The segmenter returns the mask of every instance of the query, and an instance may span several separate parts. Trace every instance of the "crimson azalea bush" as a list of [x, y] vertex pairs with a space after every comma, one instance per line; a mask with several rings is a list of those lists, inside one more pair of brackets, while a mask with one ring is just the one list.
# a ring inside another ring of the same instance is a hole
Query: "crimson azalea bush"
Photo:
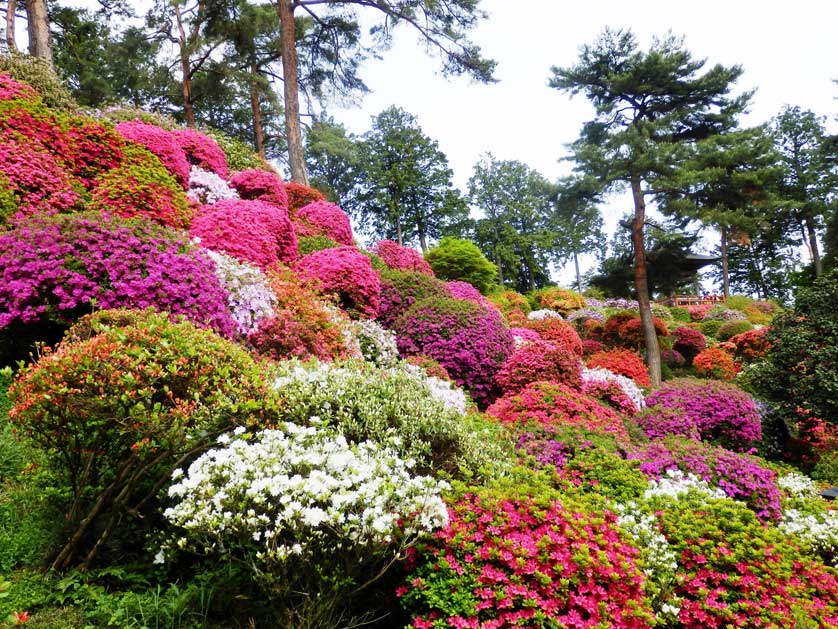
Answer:
[[628, 311], [620, 311], [609, 316], [604, 323], [601, 339], [605, 344], [616, 346], [621, 345], [621, 328], [627, 323], [637, 316], [636, 312]]
[[673, 349], [679, 352], [685, 359], [690, 364], [695, 356], [707, 346], [707, 341], [703, 334], [698, 330], [682, 326], [675, 329], [672, 334], [674, 338]]
[[133, 221], [96, 213], [80, 213], [50, 217], [33, 216], [14, 224], [13, 229], [0, 234], [0, 330], [14, 326], [25, 326], [47, 321], [65, 326], [91, 309], [93, 299], [99, 308], [153, 308], [182, 315], [196, 324], [213, 328], [226, 335], [234, 334], [235, 327], [226, 305], [226, 297], [210, 260], [187, 242], [183, 235], [144, 221]]
[[343, 246], [342, 247], [325, 249], [308, 254], [299, 260], [296, 268], [304, 278], [319, 280], [323, 293], [335, 295], [341, 307], [353, 317], [374, 318], [378, 315], [381, 286], [379, 275], [373, 268], [369, 258], [353, 247]]
[[652, 385], [645, 365], [641, 357], [633, 351], [625, 349], [614, 349], [597, 352], [587, 359], [586, 364], [590, 369], [601, 367], [609, 370], [617, 374], [631, 378], [638, 386], [647, 387]]
[[771, 348], [771, 344], [766, 336], [771, 328], [765, 327], [760, 329], [748, 331], [734, 336], [728, 340], [735, 346], [735, 357], [745, 362], [752, 362], [762, 359], [767, 355]]
[[716, 346], [702, 350], [693, 360], [693, 366], [697, 374], [704, 377], [728, 381], [733, 379], [737, 371], [732, 355], [720, 347]]
[[124, 153], [126, 158], [123, 164], [107, 172], [97, 179], [89, 208], [127, 218], [144, 217], [166, 226], [182, 229], [189, 229], [194, 212], [183, 190], [172, 175], [166, 170], [155, 156], [141, 147], [132, 145], [125, 148]]
[[529, 425], [539, 425], [549, 430], [568, 426], [572, 426], [595, 432], [611, 433], [627, 441], [628, 437], [621, 418], [615, 411], [578, 391], [571, 388], [564, 384], [552, 382], [534, 382], [519, 391], [505, 395], [496, 401], [487, 409], [487, 413], [505, 424], [525, 427]]
[[412, 248], [403, 246], [393, 241], [387, 240], [381, 240], [372, 247], [371, 251], [377, 255], [389, 269], [414, 271], [428, 275], [433, 277], [434, 273], [428, 262], [423, 258], [421, 254]]
[[227, 254], [241, 261], [253, 263], [264, 270], [274, 267], [280, 262], [293, 263], [298, 257], [298, 242], [289, 218], [278, 206], [263, 201], [227, 199], [201, 209], [194, 219], [189, 234], [199, 237], [202, 246]]
[[189, 163], [216, 174], [225, 179], [229, 176], [226, 157], [224, 152], [214, 139], [194, 129], [187, 128], [173, 130], [171, 133], [184, 152]]
[[566, 350], [581, 356], [583, 352], [582, 341], [574, 327], [570, 324], [557, 317], [545, 317], [547, 318], [528, 321], [527, 327], [536, 331], [543, 340], [551, 342]]
[[412, 306], [418, 300], [434, 298], [439, 299], [451, 298], [444, 282], [426, 274], [414, 271], [387, 270], [381, 273], [381, 295], [378, 319], [385, 327], [392, 327], [398, 317]]
[[[754, 400], [751, 396], [733, 385], [716, 381], [706, 381], [685, 378], [668, 381], [646, 398], [646, 402], [652, 413], [652, 407], [658, 406], [681, 413], [685, 421], [697, 427], [701, 440], [717, 442], [721, 445], [737, 451], [745, 451], [759, 441], [762, 435], [760, 414]], [[654, 424], [654, 419], [650, 417], [649, 422]]]
[[470, 301], [440, 298], [428, 298], [416, 302], [393, 323], [392, 328], [396, 333], [400, 354], [407, 356], [419, 354], [429, 356], [439, 362], [448, 372], [457, 384], [466, 388], [477, 402], [484, 405], [490, 402], [494, 394], [496, 373], [513, 350], [513, 340], [499, 313], [494, 310], [488, 310]]
[[337, 205], [324, 201], [318, 201], [307, 205], [299, 209], [294, 216], [295, 229], [298, 236], [303, 237], [325, 236], [343, 245], [354, 246], [354, 240], [348, 215]]
[[[175, 467], [213, 442], [219, 430], [230, 430], [238, 423], [261, 425], [267, 419], [274, 397], [257, 364], [244, 348], [187, 322], [171, 322], [168, 316], [151, 311], [105, 311], [87, 317], [54, 352], [45, 352], [38, 361], [19, 373], [10, 390], [12, 423], [37, 444], [56, 455], [48, 457], [71, 501], [68, 511], [69, 541], [57, 558], [56, 567], [64, 567], [85, 560], [85, 552], [106, 540], [111, 528], [103, 525], [118, 512], [123, 527], [137, 525], [154, 504], [154, 498]], [[127, 513], [134, 507], [141, 509], [132, 516]]]
[[604, 350], [604, 346], [601, 342], [591, 339], [587, 339], [582, 341], [583, 352], [583, 356], [590, 356]]
[[249, 169], [237, 173], [230, 179], [229, 183], [236, 191], [241, 199], [263, 201], [277, 206], [287, 214], [289, 213], [289, 201], [284, 182], [274, 173], [258, 169]]
[[503, 394], [513, 393], [519, 391], [529, 384], [538, 381], [560, 382], [578, 390], [582, 385], [582, 363], [577, 355], [548, 341], [534, 340], [517, 349], [507, 359], [496, 375], [496, 380]]
[[157, 126], [136, 120], [123, 122], [116, 125], [116, 132], [129, 141], [142, 146], [158, 157], [166, 169], [174, 176], [178, 183], [184, 190], [188, 188], [190, 165], [185, 152], [176, 137], [170, 132]]
[[283, 183], [288, 201], [288, 207], [289, 213], [293, 218], [298, 210], [311, 203], [323, 201], [327, 200], [324, 194], [313, 188], [291, 181]]
[[764, 466], [759, 458], [689, 439], [668, 437], [637, 448], [628, 457], [640, 461], [640, 471], [651, 478], [660, 479], [669, 470], [679, 470], [687, 474], [693, 474], [725, 492], [728, 497], [745, 502], [762, 521], [778, 521], [781, 515], [781, 493], [777, 483], [777, 476], [774, 471]]
[[451, 627], [539, 628], [572, 627], [576, 629], [599, 627], [636, 628], [648, 627], [651, 617], [644, 600], [643, 577], [637, 563], [638, 552], [620, 538], [614, 513], [596, 513], [568, 501], [503, 496], [483, 491], [466, 494], [449, 507], [449, 524], [444, 530], [434, 535], [434, 541], [409, 552], [407, 581], [397, 591], [403, 606], [412, 616], [412, 627], [419, 629], [439, 629]]
[[[619, 330], [620, 344], [627, 347], [638, 349], [644, 346], [645, 341], [641, 317], [635, 317], [622, 325]], [[653, 317], [653, 323], [656, 335], [659, 338], [668, 336], [669, 334], [666, 322], [658, 317]]]

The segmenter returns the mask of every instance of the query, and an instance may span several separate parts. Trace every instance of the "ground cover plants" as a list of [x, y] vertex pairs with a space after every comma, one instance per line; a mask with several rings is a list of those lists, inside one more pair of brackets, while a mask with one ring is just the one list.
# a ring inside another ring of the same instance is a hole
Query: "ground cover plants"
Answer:
[[0, 360], [0, 625], [58, 629], [167, 627], [182, 629], [393, 627], [425, 628], [738, 627], [838, 627], [838, 511], [818, 493], [838, 480], [838, 432], [835, 428], [836, 274], [825, 274], [786, 312], [744, 297], [714, 307], [654, 308], [655, 324], [670, 373], [653, 391], [642, 353], [636, 301], [598, 299], [553, 286], [524, 295], [497, 287], [495, 266], [467, 241], [444, 238], [428, 255], [384, 239], [365, 252], [356, 242], [348, 215], [313, 188], [285, 182], [238, 143], [124, 109], [94, 119], [47, 104], [35, 90], [0, 71]]

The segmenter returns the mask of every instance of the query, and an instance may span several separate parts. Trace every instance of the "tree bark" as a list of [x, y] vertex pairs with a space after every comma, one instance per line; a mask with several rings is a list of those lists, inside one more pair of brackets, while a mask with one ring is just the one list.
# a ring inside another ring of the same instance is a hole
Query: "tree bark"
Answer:
[[809, 248], [815, 272], [816, 277], [819, 277], [823, 272], [821, 259], [817, 239], [817, 234], [813, 222], [811, 218], [807, 218], [805, 222], [807, 236], [809, 244]]
[[645, 250], [643, 230], [645, 219], [645, 201], [639, 177], [633, 177], [631, 183], [635, 212], [631, 227], [631, 237], [634, 249], [635, 284], [645, 342], [646, 352], [645, 359], [653, 388], [659, 387], [661, 383], [661, 361], [659, 345], [652, 317], [647, 275]]
[[578, 292], [582, 293], [583, 291], [580, 270], [577, 251], [576, 253], [574, 250], [573, 254]]
[[8, 49], [10, 53], [17, 53], [18, 51], [15, 38], [15, 21], [17, 6], [17, 0], [8, 0], [6, 12], [6, 41]]
[[181, 88], [184, 117], [186, 123], [189, 128], [194, 128], [195, 124], [194, 111], [192, 103], [192, 66], [188, 50], [188, 42], [180, 7], [177, 3], [174, 3], [174, 7], [179, 37], [179, 51], [182, 75]]
[[48, 63], [50, 67], [53, 67], [53, 58], [46, 0], [26, 0], [27, 25], [29, 41], [29, 51], [32, 56], [38, 57], [43, 59]]
[[281, 51], [284, 87], [284, 110], [290, 170], [292, 180], [303, 185], [308, 185], [300, 123], [298, 78], [297, 73], [297, 61], [295, 43], [295, 26], [293, 13], [294, 9], [293, 0], [277, 0], [277, 5], [280, 23]]
[[722, 272], [723, 294], [725, 300], [727, 300], [729, 296], [729, 281], [728, 258], [727, 227], [723, 226], [720, 226], [721, 239], [720, 242], [721, 258]]
[[259, 97], [258, 65], [252, 62], [251, 67], [250, 96], [253, 121], [254, 141], [257, 154], [264, 160], [265, 159], [264, 136], [261, 107]]

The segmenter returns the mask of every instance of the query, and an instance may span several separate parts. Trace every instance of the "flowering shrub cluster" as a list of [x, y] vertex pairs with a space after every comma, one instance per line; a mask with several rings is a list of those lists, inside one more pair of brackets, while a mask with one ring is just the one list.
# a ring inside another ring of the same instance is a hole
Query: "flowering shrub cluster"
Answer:
[[180, 186], [185, 189], [188, 187], [190, 165], [185, 153], [178, 140], [171, 132], [151, 124], [137, 120], [122, 122], [116, 125], [115, 130], [125, 139], [143, 147], [158, 157], [164, 166], [175, 178]]
[[532, 302], [536, 308], [548, 309], [558, 311], [560, 314], [565, 315], [570, 312], [582, 308], [586, 305], [585, 298], [580, 294], [571, 290], [555, 287], [547, 287], [535, 291], [532, 295]]
[[434, 537], [436, 541], [411, 554], [412, 570], [405, 585], [397, 591], [404, 607], [413, 614], [412, 627], [423, 629], [450, 627], [544, 628], [564, 626], [578, 628], [607, 626], [638, 629], [649, 625], [650, 615], [644, 599], [642, 574], [637, 566], [637, 551], [619, 537], [615, 514], [595, 514], [575, 505], [557, 502], [537, 502], [531, 498], [503, 498], [485, 494], [467, 494], [451, 507], [449, 525]]
[[646, 367], [639, 355], [629, 350], [621, 349], [612, 349], [598, 352], [590, 356], [585, 364], [590, 368], [604, 368], [617, 374], [631, 378], [637, 385], [648, 388], [651, 384]]
[[579, 392], [561, 383], [536, 382], [515, 393], [506, 395], [499, 399], [487, 409], [487, 413], [507, 425], [516, 425], [525, 427], [530, 424], [539, 425], [548, 429], [554, 429], [564, 426], [580, 427], [593, 432], [604, 432], [613, 434], [623, 439], [628, 439], [620, 416], [616, 412]]
[[196, 203], [210, 205], [226, 199], [237, 199], [239, 197], [235, 189], [231, 188], [225, 180], [215, 173], [211, 171], [205, 170], [197, 166], [192, 166], [190, 171], [189, 186], [187, 194], [188, 198]]
[[279, 207], [263, 201], [228, 199], [209, 206], [204, 206], [193, 221], [190, 231], [191, 235], [199, 238], [202, 246], [225, 253], [243, 262], [249, 262], [264, 270], [274, 267], [280, 262], [290, 263], [296, 260], [298, 253], [298, 243], [290, 221]]
[[403, 246], [393, 241], [387, 240], [381, 240], [373, 246], [371, 250], [382, 260], [387, 267], [397, 270], [407, 270], [425, 274], [430, 276], [434, 275], [432, 268], [419, 252], [412, 248]]
[[709, 441], [716, 441], [725, 446], [735, 450], [743, 451], [748, 449], [762, 437], [761, 418], [753, 398], [733, 385], [720, 382], [688, 379], [679, 379], [666, 382], [662, 387], [652, 392], [645, 400], [649, 408], [657, 406], [680, 412], [685, 421], [696, 426], [702, 439]]
[[[641, 318], [632, 312], [624, 311], [610, 316], [605, 323], [603, 334], [603, 341], [607, 344], [638, 349], [644, 346], [644, 335]], [[660, 338], [668, 336], [669, 332], [665, 321], [657, 317], [652, 317], [656, 335]]]
[[533, 310], [527, 313], [527, 319], [530, 321], [541, 321], [553, 318], [562, 319], [561, 313], [551, 309], [539, 309], [537, 310]]
[[736, 335], [728, 340], [735, 346], [735, 357], [747, 363], [756, 361], [764, 357], [771, 350], [771, 345], [766, 336], [770, 329], [765, 327], [758, 329], [749, 331]]
[[470, 301], [431, 298], [416, 302], [394, 322], [392, 327], [397, 334], [400, 353], [407, 356], [418, 354], [426, 355], [438, 361], [458, 384], [466, 388], [475, 400], [482, 404], [488, 404], [494, 395], [495, 375], [512, 351], [514, 342], [498, 311], [486, 309]]
[[645, 407], [645, 402], [643, 392], [635, 382], [629, 378], [615, 373], [605, 368], [588, 369], [583, 367], [581, 374], [583, 383], [582, 392], [590, 396], [601, 400], [615, 407], [621, 412], [631, 415], [636, 413]]
[[520, 348], [528, 343], [540, 340], [541, 336], [534, 330], [528, 328], [516, 327], [509, 328], [510, 329], [516, 348]]
[[571, 312], [566, 319], [571, 322], [580, 324], [588, 320], [592, 320], [604, 323], [606, 319], [605, 315], [601, 311], [590, 308], [584, 308]]
[[325, 202], [326, 198], [321, 192], [313, 188], [291, 181], [283, 183], [289, 213], [293, 218], [298, 210], [312, 203], [319, 202]]
[[[78, 116], [67, 118], [63, 130], [67, 143], [66, 153], [59, 156], [73, 175], [89, 190], [95, 187], [98, 177], [124, 163], [126, 144], [120, 136], [109, 128], [89, 118]], [[44, 147], [50, 151], [49, 146]]]
[[378, 320], [387, 327], [392, 327], [398, 317], [409, 309], [417, 300], [451, 298], [444, 282], [420, 272], [412, 271], [399, 271], [391, 270], [382, 272], [381, 279], [381, 294]]
[[354, 240], [348, 215], [337, 205], [324, 201], [318, 201], [307, 205], [297, 211], [294, 217], [295, 229], [299, 237], [306, 237], [325, 236], [342, 245], [353, 246]]
[[352, 330], [359, 343], [361, 355], [366, 360], [382, 367], [392, 367], [398, 362], [399, 356], [396, 335], [391, 331], [384, 328], [374, 320], [360, 319], [352, 322]]
[[731, 354], [717, 346], [702, 350], [693, 360], [693, 365], [697, 374], [704, 377], [729, 381], [733, 379], [737, 372], [737, 369]]
[[703, 318], [704, 321], [717, 320], [719, 321], [746, 320], [746, 315], [738, 310], [734, 310], [721, 305], [717, 305], [711, 307], [706, 313]]
[[672, 334], [674, 338], [673, 349], [681, 354], [688, 363], [691, 363], [697, 354], [707, 347], [707, 341], [703, 334], [698, 330], [682, 326], [675, 329]]
[[721, 341], [727, 341], [733, 336], [753, 330], [753, 325], [745, 319], [734, 319], [723, 323], [716, 334], [716, 338]]
[[240, 198], [247, 200], [256, 200], [271, 203], [290, 216], [288, 197], [283, 181], [274, 173], [256, 169], [250, 169], [237, 172], [229, 181], [230, 186], [235, 189]]
[[529, 322], [527, 327], [534, 330], [538, 333], [542, 340], [551, 342], [561, 348], [580, 356], [582, 355], [582, 343], [581, 339], [573, 326], [559, 318], [547, 318], [540, 320], [534, 320]]
[[52, 217], [34, 216], [16, 224], [12, 230], [0, 234], [0, 267], [2, 274], [0, 291], [0, 330], [14, 323], [26, 325], [46, 320], [64, 325], [90, 310], [93, 299], [100, 308], [130, 307], [142, 309], [152, 306], [160, 310], [182, 315], [197, 324], [211, 327], [224, 334], [234, 334], [235, 326], [226, 306], [226, 295], [216, 275], [213, 263], [203, 253], [189, 246], [183, 237], [153, 224], [125, 220], [100, 214], [81, 213]]
[[691, 321], [696, 322], [703, 321], [708, 312], [713, 308], [713, 304], [701, 304], [693, 306], [687, 306], [687, 310], [690, 317]]
[[455, 411], [462, 415], [466, 415], [469, 410], [473, 410], [473, 405], [463, 390], [455, 386], [445, 374], [435, 375], [431, 373], [433, 369], [429, 370], [421, 364], [407, 363], [404, 367], [405, 372], [426, 386], [432, 398], [442, 403], [446, 409]]
[[0, 101], [21, 100], [31, 100], [37, 98], [37, 94], [35, 90], [25, 83], [19, 82], [12, 78], [10, 74], [4, 71], [0, 71]]
[[336, 295], [342, 308], [354, 316], [369, 318], [374, 318], [378, 315], [381, 286], [379, 275], [372, 267], [370, 259], [353, 247], [342, 247], [325, 249], [308, 254], [300, 259], [297, 264], [297, 269], [304, 278], [319, 280], [323, 293]]
[[229, 175], [226, 157], [220, 146], [210, 137], [194, 129], [188, 128], [181, 128], [170, 132], [180, 146], [190, 164], [214, 173], [225, 180]]
[[423, 355], [415, 355], [405, 358], [406, 363], [420, 368], [425, 373], [430, 376], [434, 377], [438, 379], [450, 381], [451, 378], [446, 369], [437, 361], [430, 357]]
[[578, 390], [582, 385], [582, 363], [578, 356], [549, 341], [535, 340], [515, 350], [504, 363], [496, 375], [496, 380], [503, 394], [518, 392], [530, 383], [538, 381], [560, 382]]
[[583, 352], [583, 356], [591, 356], [604, 350], [604, 346], [601, 342], [594, 340], [590, 339], [586, 339], [582, 341]]
[[456, 299], [471, 301], [480, 305], [489, 310], [496, 310], [496, 307], [472, 285], [468, 282], [457, 280], [445, 282], [445, 284], [450, 296]]
[[255, 331], [261, 321], [274, 315], [277, 298], [269, 286], [268, 279], [259, 269], [246, 263], [242, 263], [229, 256], [206, 249], [204, 253], [213, 261], [217, 275], [226, 293], [228, 307], [240, 333], [246, 335]]

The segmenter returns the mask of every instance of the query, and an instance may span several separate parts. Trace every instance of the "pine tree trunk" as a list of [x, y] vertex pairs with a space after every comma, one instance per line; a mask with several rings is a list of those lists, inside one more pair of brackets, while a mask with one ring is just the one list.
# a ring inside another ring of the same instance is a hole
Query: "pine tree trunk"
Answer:
[[403, 247], [403, 236], [400, 218], [397, 217], [396, 222], [397, 240], [399, 245]]
[[634, 177], [631, 181], [631, 185], [635, 209], [631, 230], [631, 237], [634, 249], [635, 284], [645, 342], [646, 352], [645, 358], [653, 388], [659, 387], [661, 383], [661, 361], [659, 345], [652, 317], [650, 298], [648, 287], [643, 229], [645, 220], [645, 201], [639, 178]]
[[283, 71], [284, 91], [284, 110], [290, 170], [292, 180], [303, 185], [308, 185], [300, 123], [298, 78], [297, 73], [297, 62], [295, 42], [295, 26], [293, 12], [293, 0], [277, 0], [277, 4], [280, 23], [281, 51]]
[[27, 25], [29, 40], [29, 51], [31, 55], [44, 59], [52, 68], [53, 64], [53, 58], [46, 0], [26, 0]]
[[729, 281], [728, 258], [727, 227], [723, 226], [720, 226], [721, 238], [720, 244], [722, 272], [723, 294], [725, 300], [729, 299]]
[[807, 218], [805, 222], [810, 251], [816, 277], [819, 277], [823, 272], [821, 259], [817, 239], [817, 234], [812, 219]]
[[15, 38], [15, 16], [17, 8], [17, 0], [8, 0], [6, 12], [6, 43], [10, 53], [17, 53], [18, 51]]
[[577, 252], [573, 251], [573, 256], [575, 268], [577, 286], [578, 292], [583, 293], [582, 283], [579, 264]]
[[251, 63], [251, 70], [250, 91], [254, 136], [254, 142], [257, 154], [264, 160], [265, 159], [264, 136], [264, 132], [262, 122], [262, 115], [259, 97], [258, 67], [256, 63]]
[[175, 3], [174, 6], [175, 14], [179, 36], [179, 51], [181, 66], [182, 77], [181, 82], [181, 90], [184, 118], [189, 128], [195, 128], [195, 123], [194, 112], [192, 102], [192, 67], [188, 51], [188, 40], [183, 21], [181, 10], [179, 5]]

